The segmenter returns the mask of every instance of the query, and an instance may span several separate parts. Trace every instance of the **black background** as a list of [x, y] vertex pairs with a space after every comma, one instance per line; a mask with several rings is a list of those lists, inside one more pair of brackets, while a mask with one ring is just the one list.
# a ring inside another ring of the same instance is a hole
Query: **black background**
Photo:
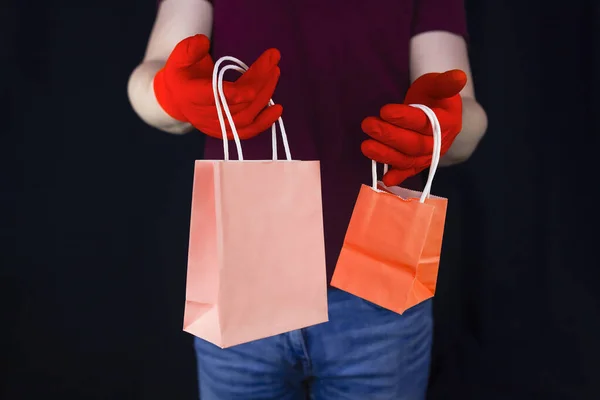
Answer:
[[[195, 364], [190, 336], [181, 331], [192, 164], [202, 153], [202, 135], [170, 136], [145, 126], [131, 110], [126, 95], [127, 77], [141, 59], [156, 10], [154, 1], [131, 0], [124, 5], [96, 0], [77, 2], [3, 0], [0, 16], [0, 172], [1, 180], [0, 327], [0, 398], [9, 400], [46, 398], [77, 399], [196, 399]], [[597, 207], [598, 97], [600, 86], [600, 2], [573, 0], [567, 3], [467, 0], [472, 61], [478, 98], [488, 112], [491, 127], [477, 152], [467, 164], [442, 171], [435, 192], [451, 198], [436, 307], [436, 338], [430, 395], [431, 399], [600, 399], [600, 305], [598, 249], [600, 217]]]

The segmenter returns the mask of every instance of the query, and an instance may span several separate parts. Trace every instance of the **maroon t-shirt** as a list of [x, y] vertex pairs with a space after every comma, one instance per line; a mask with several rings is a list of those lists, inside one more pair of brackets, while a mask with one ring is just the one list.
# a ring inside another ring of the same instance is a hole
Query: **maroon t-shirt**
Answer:
[[[329, 280], [333, 272], [361, 184], [371, 184], [371, 163], [361, 153], [360, 144], [367, 137], [361, 130], [361, 120], [370, 115], [376, 115], [384, 104], [402, 102], [409, 84], [409, 42], [412, 35], [439, 29], [466, 36], [465, 14], [463, 0], [302, 0], [214, 0], [214, 25], [212, 37], [213, 59], [226, 55], [235, 56], [250, 65], [267, 48], [275, 47], [281, 51], [281, 77], [273, 99], [284, 107], [283, 117], [293, 157], [299, 160], [321, 160], [325, 240]], [[242, 143], [245, 159], [271, 159], [271, 135], [267, 133]], [[206, 159], [223, 159], [222, 141], [207, 137], [205, 152]], [[416, 189], [422, 184], [417, 176], [403, 184]], [[230, 155], [235, 156], [235, 146], [230, 145]]]

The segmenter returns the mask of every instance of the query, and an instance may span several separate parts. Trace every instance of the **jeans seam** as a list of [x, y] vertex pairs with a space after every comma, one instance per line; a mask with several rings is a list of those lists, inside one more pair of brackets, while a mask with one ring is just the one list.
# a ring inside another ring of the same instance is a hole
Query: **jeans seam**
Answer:
[[305, 361], [303, 362], [305, 369], [305, 373], [308, 377], [312, 376], [312, 364], [307, 347], [306, 342], [306, 336], [305, 329], [301, 329], [300, 334], [302, 350], [304, 354], [304, 359]]

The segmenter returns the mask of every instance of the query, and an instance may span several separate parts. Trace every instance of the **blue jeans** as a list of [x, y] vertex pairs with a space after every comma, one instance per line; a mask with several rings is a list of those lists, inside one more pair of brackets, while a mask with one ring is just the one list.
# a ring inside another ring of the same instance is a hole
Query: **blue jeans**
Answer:
[[429, 370], [433, 323], [431, 299], [407, 310], [402, 316], [342, 291], [331, 288], [328, 293], [329, 313], [329, 322], [225, 349], [221, 349], [196, 337], [195, 346], [197, 355], [199, 384], [201, 400], [306, 400], [420, 400], [425, 398]]

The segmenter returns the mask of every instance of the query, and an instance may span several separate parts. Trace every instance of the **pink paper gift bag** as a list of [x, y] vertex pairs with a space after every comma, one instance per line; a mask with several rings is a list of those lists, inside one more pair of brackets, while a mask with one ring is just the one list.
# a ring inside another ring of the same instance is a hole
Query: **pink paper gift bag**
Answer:
[[[282, 119], [278, 121], [281, 128], [287, 160], [277, 160], [276, 129], [273, 125], [273, 160], [255, 161], [243, 161], [241, 145], [222, 92], [223, 73], [229, 69], [245, 71], [239, 67], [230, 65], [223, 68], [217, 78], [216, 72], [223, 61], [235, 61], [247, 68], [242, 62], [226, 56], [216, 63], [213, 84], [219, 119], [224, 136], [225, 161], [209, 160], [195, 161], [184, 326], [185, 331], [224, 348], [325, 322], [328, 320], [326, 274], [319, 161], [292, 161]], [[233, 132], [240, 160], [229, 161], [225, 127], [220, 104], [221, 102]]]

